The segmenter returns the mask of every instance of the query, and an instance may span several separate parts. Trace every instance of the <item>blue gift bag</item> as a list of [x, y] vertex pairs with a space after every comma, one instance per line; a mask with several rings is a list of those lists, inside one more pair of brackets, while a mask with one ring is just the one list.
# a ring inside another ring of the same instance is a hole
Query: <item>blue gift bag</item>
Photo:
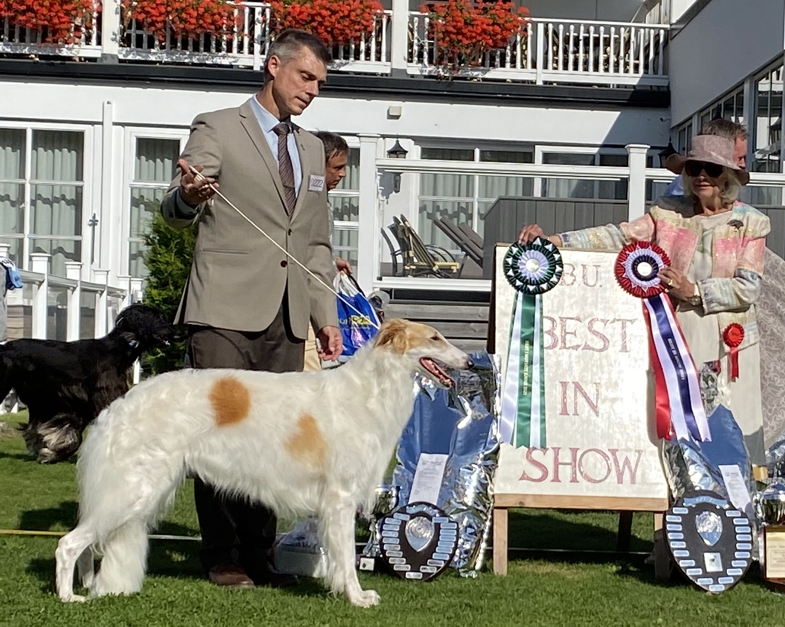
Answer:
[[338, 319], [343, 341], [343, 348], [342, 357], [352, 356], [360, 347], [377, 334], [380, 323], [377, 314], [353, 277], [342, 272], [336, 276], [334, 283], [335, 290], [340, 296], [337, 300]]

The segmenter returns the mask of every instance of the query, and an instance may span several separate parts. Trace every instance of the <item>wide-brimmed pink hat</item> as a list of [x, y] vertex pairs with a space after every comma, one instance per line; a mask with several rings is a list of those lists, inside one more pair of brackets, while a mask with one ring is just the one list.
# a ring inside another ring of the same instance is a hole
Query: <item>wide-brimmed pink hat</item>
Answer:
[[687, 161], [706, 162], [720, 165], [734, 171], [741, 185], [746, 185], [749, 181], [749, 174], [737, 165], [733, 157], [735, 142], [720, 136], [703, 135], [693, 136], [691, 148], [686, 157], [676, 154], [669, 156], [666, 161], [666, 168], [676, 174], [681, 174]]

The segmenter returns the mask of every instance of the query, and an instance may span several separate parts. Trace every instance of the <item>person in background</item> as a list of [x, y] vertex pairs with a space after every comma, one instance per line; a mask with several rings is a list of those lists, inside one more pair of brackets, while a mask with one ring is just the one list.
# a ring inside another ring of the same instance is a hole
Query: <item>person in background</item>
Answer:
[[[742, 186], [749, 182], [749, 175], [739, 166], [733, 141], [722, 137], [701, 135], [694, 138], [687, 158], [674, 154], [669, 161], [669, 168], [682, 175], [685, 196], [663, 196], [655, 202], [649, 213], [631, 222], [592, 228], [550, 236], [549, 240], [559, 247], [619, 250], [628, 243], [639, 241], [656, 242], [671, 258], [671, 266], [662, 270], [660, 275], [674, 304], [679, 323], [699, 372], [707, 414], [721, 403], [731, 410], [744, 435], [752, 464], [759, 467], [756, 476], [766, 472], [761, 401], [759, 337], [756, 310], [762, 287], [766, 236], [770, 230], [769, 218], [751, 206], [736, 201]], [[723, 331], [734, 322], [744, 328], [744, 340], [739, 349], [739, 379], [731, 382], [728, 350], [723, 341]], [[526, 243], [545, 235], [537, 224], [521, 228], [519, 242]]]
[[[313, 134], [321, 140], [324, 146], [325, 160], [325, 183], [328, 192], [336, 188], [346, 176], [346, 170], [349, 154], [349, 148], [347, 143], [340, 135], [326, 131], [318, 131]], [[313, 371], [321, 369], [321, 362], [319, 358], [315, 335], [312, 326], [305, 344], [304, 371]], [[350, 262], [335, 255], [334, 259], [337, 271], [352, 275], [352, 268]], [[330, 231], [331, 239], [334, 228], [334, 223], [332, 207], [328, 200], [326, 209], [329, 215]]]

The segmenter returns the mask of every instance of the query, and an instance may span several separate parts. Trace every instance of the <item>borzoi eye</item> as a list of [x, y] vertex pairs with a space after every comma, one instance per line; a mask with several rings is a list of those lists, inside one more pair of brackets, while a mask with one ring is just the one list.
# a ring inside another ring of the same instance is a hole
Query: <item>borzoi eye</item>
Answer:
[[441, 341], [441, 340], [440, 336], [436, 335], [435, 335], [430, 338], [431, 341]]

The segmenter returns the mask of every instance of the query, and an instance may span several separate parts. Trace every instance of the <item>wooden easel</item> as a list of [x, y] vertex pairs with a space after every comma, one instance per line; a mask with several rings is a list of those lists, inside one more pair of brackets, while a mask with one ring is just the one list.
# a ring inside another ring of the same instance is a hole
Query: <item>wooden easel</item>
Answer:
[[654, 543], [655, 575], [657, 579], [669, 579], [672, 566], [668, 550], [661, 538], [663, 514], [669, 506], [668, 499], [616, 497], [580, 497], [566, 496], [501, 494], [495, 497], [493, 516], [493, 570], [496, 575], [507, 575], [509, 542], [508, 535], [508, 508], [564, 509], [620, 511], [619, 536], [619, 550], [628, 550], [631, 531], [632, 514], [636, 512], [654, 512]]

